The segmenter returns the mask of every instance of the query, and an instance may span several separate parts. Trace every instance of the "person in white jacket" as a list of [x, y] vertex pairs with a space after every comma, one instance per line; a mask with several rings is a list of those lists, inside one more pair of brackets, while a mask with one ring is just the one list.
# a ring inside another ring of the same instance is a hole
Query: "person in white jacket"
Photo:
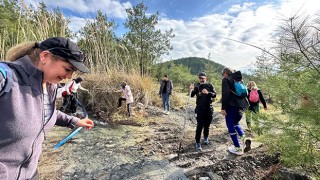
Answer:
[[123, 82], [120, 84], [121, 88], [122, 89], [115, 91], [118, 92], [122, 92], [123, 94], [123, 96], [118, 99], [118, 109], [120, 109], [122, 105], [122, 101], [126, 101], [128, 115], [130, 118], [131, 114], [130, 104], [133, 103], [133, 97], [130, 87], [126, 82]]
[[[89, 92], [88, 91], [88, 90], [82, 87], [80, 83], [81, 81], [82, 83], [83, 79], [82, 77], [77, 77], [79, 78], [74, 79], [68, 83], [65, 87], [64, 95], [63, 96], [64, 98], [62, 107], [60, 109], [62, 112], [66, 112], [68, 105], [70, 108], [71, 113], [75, 113], [77, 108], [77, 103], [76, 99], [78, 98], [78, 92], [77, 94], [78, 89]], [[70, 102], [70, 107], [69, 105]]]

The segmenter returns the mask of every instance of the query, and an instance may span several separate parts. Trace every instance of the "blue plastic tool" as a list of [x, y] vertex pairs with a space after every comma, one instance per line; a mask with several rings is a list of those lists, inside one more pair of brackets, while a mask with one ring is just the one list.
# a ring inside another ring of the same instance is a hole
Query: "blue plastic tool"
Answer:
[[[63, 145], [64, 144], [74, 136], [82, 129], [84, 128], [82, 127], [78, 127], [77, 129], [72, 132], [65, 138], [55, 145], [53, 148], [56, 149]], [[88, 114], [84, 107], [79, 101], [80, 100], [76, 99], [77, 103], [82, 109], [85, 115], [85, 118], [88, 118]]]

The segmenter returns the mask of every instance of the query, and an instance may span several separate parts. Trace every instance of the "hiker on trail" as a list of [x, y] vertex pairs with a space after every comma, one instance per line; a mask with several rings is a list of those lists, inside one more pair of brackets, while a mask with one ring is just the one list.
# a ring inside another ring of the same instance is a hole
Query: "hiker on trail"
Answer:
[[82, 77], [77, 77], [79, 78], [74, 79], [68, 83], [65, 87], [65, 91], [63, 92], [62, 93], [63, 99], [63, 103], [59, 111], [66, 112], [68, 106], [71, 107], [69, 108], [71, 113], [75, 113], [77, 108], [77, 106], [78, 92], [77, 94], [78, 89], [88, 92], [88, 90], [82, 87], [80, 82], [84, 81]]
[[73, 72], [77, 70], [84, 72], [90, 71], [84, 64], [85, 57], [76, 44], [67, 39], [60, 37], [49, 38], [41, 42], [32, 42], [20, 44], [8, 50], [6, 59], [12, 62], [0, 63], [0, 70], [0, 92], [4, 92], [0, 95], [0, 120], [1, 124], [0, 129], [0, 179], [40, 179], [37, 168], [41, 152], [41, 147], [47, 133], [54, 125], [70, 127], [80, 126], [90, 130], [93, 126], [93, 122], [89, 119], [80, 119], [66, 114], [56, 109], [56, 103], [57, 85], [61, 80], [72, 77]]
[[207, 78], [206, 73], [202, 72], [198, 74], [199, 82], [195, 87], [192, 83], [189, 88], [191, 92], [191, 97], [194, 97], [196, 94], [196, 106], [195, 111], [197, 122], [196, 133], [195, 137], [196, 145], [196, 150], [200, 151], [201, 150], [202, 150], [200, 142], [202, 130], [203, 130], [204, 141], [202, 142], [206, 145], [209, 144], [208, 135], [209, 137], [209, 128], [213, 118], [213, 109], [212, 105], [213, 99], [214, 98], [216, 97], [216, 93], [215, 89], [213, 85], [207, 82]]
[[162, 102], [163, 112], [165, 114], [169, 114], [170, 112], [170, 97], [172, 94], [173, 85], [171, 80], [169, 79], [168, 75], [164, 75], [164, 76], [160, 84], [159, 96], [162, 98]]
[[260, 109], [259, 104], [260, 101], [262, 103], [265, 110], [267, 110], [267, 107], [266, 102], [264, 98], [260, 89], [259, 89], [254, 81], [249, 81], [247, 84], [248, 93], [249, 107], [247, 112], [246, 110], [246, 121], [248, 129], [251, 130], [251, 120], [254, 119], [253, 113], [254, 114], [259, 113]]
[[[232, 140], [234, 146], [229, 147], [228, 150], [232, 153], [239, 155], [243, 155], [243, 151], [246, 152], [250, 149], [251, 141], [245, 138], [245, 134], [240, 124], [239, 123], [242, 117], [245, 110], [249, 104], [246, 95], [242, 97], [238, 96], [236, 93], [235, 85], [235, 81], [242, 81], [242, 76], [240, 71], [235, 72], [229, 68], [225, 68], [222, 72], [223, 79], [222, 80], [222, 103], [221, 114], [225, 116], [227, 128], [230, 136]], [[244, 151], [239, 142], [238, 135], [245, 146], [246, 144]], [[244, 87], [246, 91], [246, 87], [244, 86]]]
[[123, 96], [118, 99], [118, 109], [120, 109], [122, 105], [122, 101], [126, 101], [127, 110], [129, 118], [131, 115], [131, 111], [130, 104], [133, 103], [133, 97], [130, 87], [126, 82], [122, 82], [120, 85], [121, 89], [116, 91], [117, 92], [122, 92], [123, 94]]

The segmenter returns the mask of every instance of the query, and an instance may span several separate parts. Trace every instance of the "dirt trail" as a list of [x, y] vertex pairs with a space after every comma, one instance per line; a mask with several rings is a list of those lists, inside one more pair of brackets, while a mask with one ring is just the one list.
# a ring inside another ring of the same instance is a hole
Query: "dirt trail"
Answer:
[[[154, 107], [150, 107], [146, 110], [151, 118], [147, 124], [142, 126], [122, 125], [98, 125], [90, 131], [81, 132], [66, 144], [57, 149], [51, 149], [55, 144], [69, 134], [70, 130], [63, 128], [57, 127], [47, 135], [47, 139], [45, 143], [43, 155], [40, 162], [40, 171], [41, 179], [120, 179], [152, 179], [156, 180], [163, 179], [253, 179], [259, 179], [268, 178], [279, 161], [279, 157], [266, 155], [261, 144], [254, 142], [252, 150], [242, 156], [236, 156], [227, 152], [227, 147], [231, 145], [231, 141], [227, 132], [224, 119], [219, 113], [215, 113], [214, 120], [210, 128], [210, 145], [203, 145], [203, 151], [199, 152], [195, 151], [194, 142], [195, 125], [188, 118], [182, 145], [181, 153], [179, 160], [177, 155], [183, 124], [186, 117], [193, 117], [193, 106], [187, 114], [185, 110], [174, 111], [169, 115], [162, 114], [160, 109]], [[216, 109], [219, 109], [219, 104], [215, 104]]]

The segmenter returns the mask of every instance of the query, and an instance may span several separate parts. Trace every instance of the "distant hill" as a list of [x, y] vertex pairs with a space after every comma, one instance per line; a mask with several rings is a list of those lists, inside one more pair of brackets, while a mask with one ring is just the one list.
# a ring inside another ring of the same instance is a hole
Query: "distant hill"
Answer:
[[182, 58], [162, 63], [160, 64], [169, 64], [173, 63], [177, 65], [182, 65], [190, 68], [191, 74], [196, 75], [200, 72], [205, 71], [212, 71], [221, 72], [225, 67], [225, 66], [204, 58], [194, 57], [188, 57], [186, 58]]

